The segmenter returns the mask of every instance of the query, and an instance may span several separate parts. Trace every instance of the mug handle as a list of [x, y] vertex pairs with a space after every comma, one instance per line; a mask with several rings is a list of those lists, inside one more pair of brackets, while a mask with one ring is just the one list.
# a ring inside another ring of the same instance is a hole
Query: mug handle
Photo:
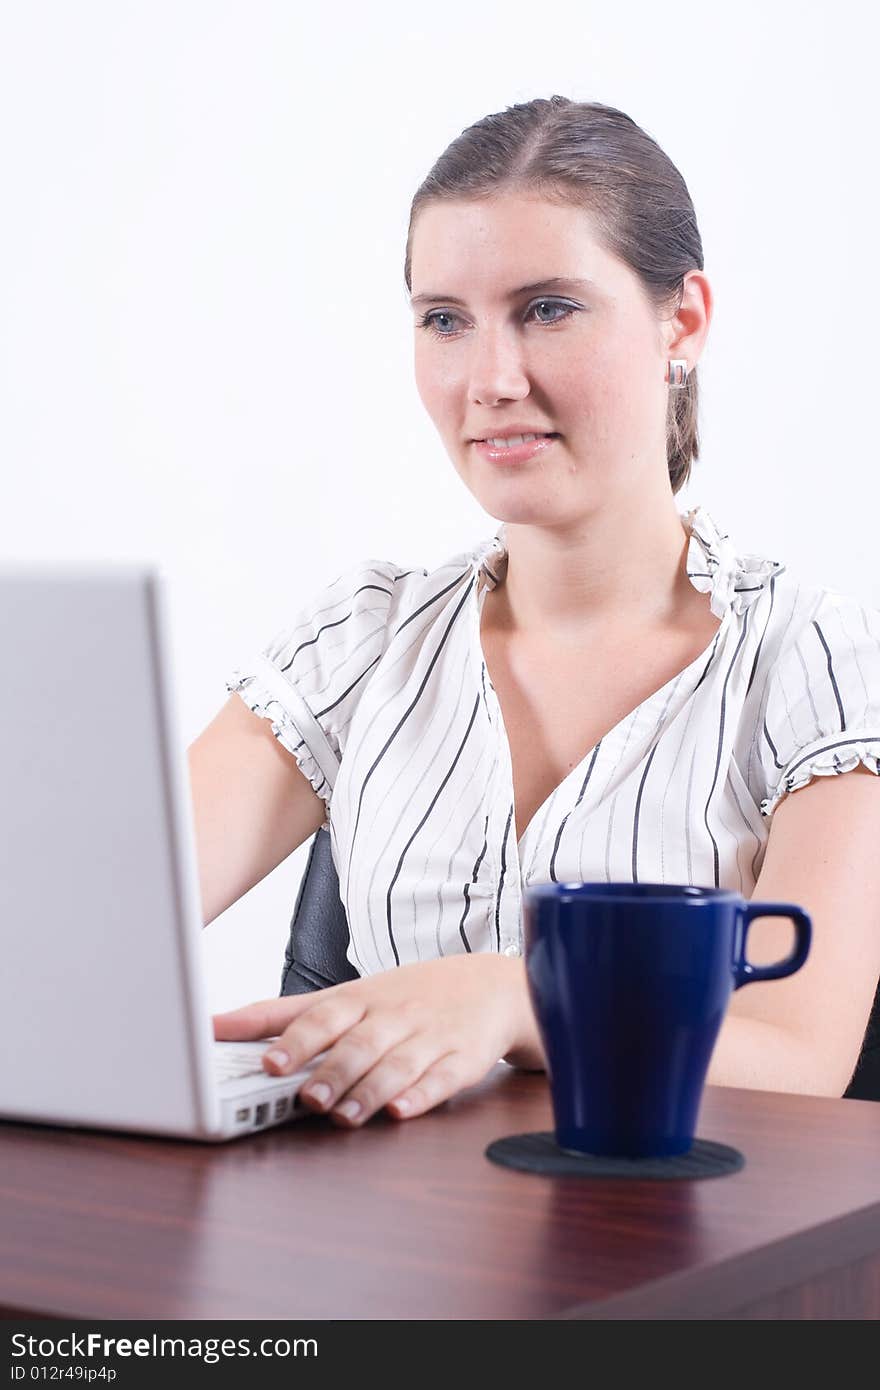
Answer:
[[[739, 959], [735, 964], [734, 990], [747, 983], [781, 978], [791, 975], [801, 968], [808, 956], [812, 935], [811, 917], [801, 908], [793, 904], [749, 902], [742, 908], [741, 919], [743, 928]], [[753, 919], [770, 916], [785, 917], [793, 921], [796, 935], [793, 951], [782, 960], [773, 964], [762, 966], [750, 964], [746, 958], [746, 947], [749, 927]]]

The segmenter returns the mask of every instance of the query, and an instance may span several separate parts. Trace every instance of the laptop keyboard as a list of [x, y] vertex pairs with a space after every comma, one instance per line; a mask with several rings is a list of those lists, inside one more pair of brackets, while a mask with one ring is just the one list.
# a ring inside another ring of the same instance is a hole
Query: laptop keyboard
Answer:
[[[262, 1069], [261, 1058], [273, 1039], [265, 1039], [258, 1042], [243, 1043], [239, 1045], [224, 1041], [215, 1041], [214, 1060], [215, 1078], [218, 1085], [251, 1077], [255, 1080], [246, 1088], [248, 1093], [242, 1096], [240, 1090], [233, 1093], [241, 1099], [234, 1112], [234, 1124], [252, 1129], [264, 1128], [269, 1124], [308, 1113], [297, 1093], [299, 1086], [327, 1054], [327, 1049], [308, 1060], [300, 1070], [282, 1079]], [[266, 1094], [259, 1082], [275, 1083], [271, 1089], [274, 1099], [264, 1099], [254, 1106], [248, 1103], [252, 1092], [261, 1095]], [[285, 1079], [292, 1088], [288, 1094], [277, 1095], [278, 1083]]]
[[219, 1082], [237, 1079], [252, 1075], [258, 1075], [268, 1079], [272, 1074], [266, 1072], [261, 1063], [262, 1053], [249, 1049], [238, 1052], [234, 1049], [225, 1049], [215, 1055], [215, 1076]]
[[[261, 1078], [265, 1081], [277, 1081], [281, 1078], [264, 1070], [260, 1059], [273, 1040], [267, 1039], [256, 1045], [247, 1043], [237, 1046], [228, 1042], [216, 1043], [214, 1053], [215, 1078], [218, 1083], [246, 1078], [252, 1076]], [[327, 1049], [308, 1060], [297, 1072], [286, 1077], [288, 1081], [301, 1079], [311, 1073], [317, 1065], [327, 1054]]]

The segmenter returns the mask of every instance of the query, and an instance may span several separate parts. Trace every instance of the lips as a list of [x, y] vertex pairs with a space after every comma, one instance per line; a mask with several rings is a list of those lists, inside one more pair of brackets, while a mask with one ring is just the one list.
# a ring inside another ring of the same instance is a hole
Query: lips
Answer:
[[560, 436], [555, 432], [546, 432], [530, 429], [520, 429], [518, 430], [508, 430], [506, 434], [501, 434], [493, 436], [485, 436], [477, 438], [471, 441], [475, 443], [484, 443], [491, 439], [501, 439], [505, 440], [526, 435], [535, 435], [540, 438], [557, 438]]
[[491, 463], [501, 465], [514, 465], [523, 464], [551, 449], [560, 436], [554, 434], [539, 436], [530, 441], [515, 445], [503, 447], [498, 447], [485, 440], [474, 440], [474, 446], [479, 455]]

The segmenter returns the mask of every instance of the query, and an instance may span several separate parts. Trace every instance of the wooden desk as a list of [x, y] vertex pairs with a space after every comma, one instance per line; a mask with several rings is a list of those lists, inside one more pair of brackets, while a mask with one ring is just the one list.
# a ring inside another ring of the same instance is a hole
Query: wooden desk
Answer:
[[379, 1114], [361, 1130], [344, 1131], [320, 1115], [221, 1146], [0, 1123], [0, 1311], [14, 1317], [325, 1319], [781, 1318], [880, 1317], [880, 1103], [708, 1087], [697, 1135], [733, 1144], [746, 1155], [746, 1167], [736, 1174], [713, 1179], [651, 1182], [544, 1177], [501, 1168], [483, 1156], [488, 1142], [505, 1134], [553, 1128], [546, 1077], [498, 1065], [482, 1083], [421, 1118], [401, 1123]]

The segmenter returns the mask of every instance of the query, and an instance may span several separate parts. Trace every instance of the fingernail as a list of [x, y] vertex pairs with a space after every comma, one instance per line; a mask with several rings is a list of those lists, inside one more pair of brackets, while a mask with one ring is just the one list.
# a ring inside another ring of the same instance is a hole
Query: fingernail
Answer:
[[328, 1103], [331, 1097], [331, 1088], [325, 1083], [321, 1082], [317, 1082], [304, 1089], [303, 1094], [317, 1103], [322, 1105]]
[[351, 1099], [343, 1102], [335, 1108], [335, 1113], [339, 1114], [348, 1119], [353, 1120], [361, 1113], [361, 1104], [355, 1100]]
[[284, 1051], [280, 1049], [273, 1049], [264, 1054], [265, 1057], [280, 1069], [285, 1069], [290, 1065], [291, 1059], [289, 1055]]

